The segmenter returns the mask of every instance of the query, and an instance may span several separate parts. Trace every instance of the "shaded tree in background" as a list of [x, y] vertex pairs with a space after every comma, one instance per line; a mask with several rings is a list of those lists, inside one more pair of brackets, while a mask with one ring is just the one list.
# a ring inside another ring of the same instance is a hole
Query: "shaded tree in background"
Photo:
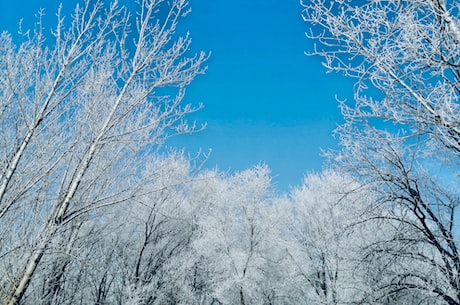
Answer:
[[266, 304], [274, 301], [278, 296], [280, 283], [279, 270], [281, 257], [276, 244], [278, 240], [273, 229], [276, 228], [276, 216], [272, 212], [270, 205], [271, 201], [271, 181], [268, 168], [264, 166], [257, 166], [228, 177], [215, 175], [214, 179], [210, 181], [206, 180], [196, 184], [194, 192], [198, 194], [207, 194], [204, 199], [201, 195], [200, 204], [203, 210], [198, 218], [199, 230], [194, 242], [196, 256], [202, 259], [201, 264], [205, 265], [210, 275], [208, 286], [210, 291], [210, 302], [214, 301], [220, 304]]
[[289, 231], [285, 236], [289, 264], [293, 269], [290, 273], [291, 296], [295, 296], [294, 302], [304, 304], [346, 304], [356, 300], [366, 286], [355, 270], [356, 262], [354, 258], [363, 245], [363, 240], [370, 240], [366, 231], [372, 230], [369, 225], [363, 226], [355, 224], [359, 219], [361, 215], [373, 199], [370, 193], [366, 193], [355, 180], [344, 174], [331, 171], [326, 171], [320, 174], [310, 174], [305, 177], [302, 184], [291, 192], [292, 211], [289, 215], [289, 222], [285, 224]]
[[397, 228], [392, 236], [382, 237], [382, 241], [371, 244], [362, 255], [381, 275], [376, 281], [373, 291], [366, 300], [370, 303], [460, 304], [460, 258], [458, 247], [458, 172], [460, 145], [460, 29], [458, 16], [460, 7], [459, 1], [430, 0], [392, 1], [341, 1], [313, 0], [304, 2], [304, 19], [312, 25], [308, 36], [318, 43], [312, 53], [324, 57], [327, 70], [341, 72], [356, 79], [354, 103], [340, 102], [345, 123], [337, 129], [343, 150], [330, 155], [338, 165], [351, 172], [377, 194], [376, 206], [386, 204], [381, 216], [370, 215], [368, 219], [383, 220]]

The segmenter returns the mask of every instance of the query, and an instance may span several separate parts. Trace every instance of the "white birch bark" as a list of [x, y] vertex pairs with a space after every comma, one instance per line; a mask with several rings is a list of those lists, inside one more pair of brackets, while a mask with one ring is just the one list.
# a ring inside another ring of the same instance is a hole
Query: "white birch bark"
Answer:
[[[26, 292], [50, 244], [61, 228], [71, 222], [79, 222], [83, 214], [121, 202], [136, 195], [136, 190], [142, 183], [143, 162], [141, 158], [145, 151], [161, 144], [164, 139], [176, 134], [195, 132], [194, 128], [187, 125], [183, 117], [196, 108], [181, 105], [183, 90], [196, 75], [204, 72], [202, 65], [207, 56], [203, 53], [191, 57], [187, 56], [190, 40], [188, 36], [181, 38], [175, 33], [179, 18], [188, 12], [186, 1], [177, 0], [166, 6], [159, 0], [143, 0], [140, 5], [140, 13], [137, 19], [137, 30], [130, 34], [127, 26], [131, 21], [130, 15], [123, 9], [114, 4], [104, 13], [104, 4], [99, 0], [93, 5], [87, 0], [83, 7], [76, 8], [70, 30], [63, 28], [61, 16], [55, 33], [56, 45], [47, 55], [37, 60], [62, 62], [49, 92], [39, 108], [34, 120], [15, 152], [2, 177], [0, 191], [0, 219], [8, 213], [13, 206], [28, 204], [20, 200], [1, 202], [7, 197], [9, 190], [15, 188], [14, 179], [22, 162], [33, 162], [33, 153], [27, 151], [32, 140], [37, 146], [44, 135], [63, 137], [55, 143], [64, 143], [64, 147], [56, 147], [56, 165], [44, 171], [55, 183], [53, 188], [44, 192], [56, 193], [53, 208], [49, 210], [35, 239], [34, 247], [21, 272], [11, 284], [11, 293], [5, 297], [4, 305], [18, 304]], [[155, 95], [158, 88], [169, 88], [175, 97], [163, 97]], [[127, 49], [126, 41], [136, 36], [133, 52]], [[49, 77], [53, 71], [35, 71], [39, 77]], [[168, 10], [164, 17], [156, 15], [159, 8]], [[115, 187], [117, 175], [125, 181], [118, 181], [119, 189]], [[99, 194], [90, 193], [93, 188], [103, 192]], [[40, 62], [43, 67], [53, 65], [46, 62]], [[65, 127], [61, 130], [50, 130], [57, 126]], [[136, 182], [130, 184], [129, 178]]]

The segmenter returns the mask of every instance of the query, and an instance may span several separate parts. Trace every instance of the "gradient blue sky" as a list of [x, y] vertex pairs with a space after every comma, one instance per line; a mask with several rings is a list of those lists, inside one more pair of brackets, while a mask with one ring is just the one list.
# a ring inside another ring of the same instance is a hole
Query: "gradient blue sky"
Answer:
[[[308, 27], [301, 18], [302, 9], [298, 0], [189, 0], [193, 12], [182, 21], [182, 27], [190, 31], [194, 50], [212, 51], [207, 74], [198, 78], [190, 87], [186, 100], [193, 103], [202, 102], [206, 107], [192, 117], [200, 123], [207, 122], [208, 126], [206, 130], [198, 134], [176, 138], [170, 143], [185, 148], [192, 154], [200, 150], [212, 152], [205, 166], [230, 171], [244, 169], [259, 163], [266, 163], [272, 170], [275, 184], [281, 191], [299, 183], [305, 173], [321, 170], [324, 161], [320, 155], [322, 149], [337, 147], [337, 142], [332, 136], [332, 131], [341, 120], [335, 97], [351, 99], [352, 95], [352, 81], [336, 74], [326, 74], [319, 57], [305, 57], [304, 51], [312, 49], [312, 42], [308, 41], [304, 34]], [[26, 26], [32, 21], [39, 8], [45, 8], [48, 16], [53, 19], [59, 0], [38, 0], [12, 1], [0, 0], [0, 29], [16, 33], [19, 19], [23, 18]], [[72, 9], [77, 1], [64, 1], [64, 8]]]

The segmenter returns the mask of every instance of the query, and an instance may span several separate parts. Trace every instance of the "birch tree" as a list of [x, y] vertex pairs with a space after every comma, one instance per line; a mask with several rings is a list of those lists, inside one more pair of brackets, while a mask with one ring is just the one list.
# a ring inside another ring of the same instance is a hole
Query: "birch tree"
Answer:
[[376, 192], [377, 196], [374, 207], [386, 206], [380, 216], [373, 215], [369, 220], [382, 221], [395, 228], [390, 235], [382, 235], [380, 242], [372, 242], [363, 253], [365, 260], [373, 261], [378, 280], [367, 301], [371, 303], [460, 304], [459, 265], [457, 221], [459, 200], [458, 185], [459, 142], [460, 38], [458, 13], [460, 5], [458, 1], [431, 0], [385, 1], [340, 1], [315, 0], [304, 2], [304, 19], [312, 25], [307, 35], [317, 43], [312, 53], [323, 57], [325, 67], [330, 71], [338, 71], [356, 79], [354, 102], [341, 101], [340, 105], [345, 123], [336, 130], [343, 150], [331, 153], [330, 157], [336, 164], [349, 171]]
[[[179, 20], [190, 11], [186, 0], [177, 0], [166, 2], [159, 0], [144, 0], [139, 2], [138, 11], [133, 14], [114, 2], [108, 5], [100, 1], [87, 1], [77, 6], [68, 20], [58, 11], [56, 25], [51, 36], [44, 32], [41, 13], [33, 31], [19, 45], [15, 45], [9, 33], [0, 34], [0, 160], [2, 170], [0, 174], [0, 248], [3, 304], [17, 304], [21, 302], [40, 265], [52, 249], [54, 240], [68, 227], [84, 221], [86, 216], [99, 209], [123, 202], [136, 197], [140, 186], [153, 175], [143, 174], [145, 162], [169, 136], [197, 131], [195, 124], [188, 124], [184, 116], [200, 108], [181, 104], [186, 88], [196, 75], [204, 72], [203, 64], [207, 57], [204, 53], [188, 55], [191, 41], [188, 35], [180, 36], [176, 31]], [[18, 233], [25, 238], [17, 239]]]

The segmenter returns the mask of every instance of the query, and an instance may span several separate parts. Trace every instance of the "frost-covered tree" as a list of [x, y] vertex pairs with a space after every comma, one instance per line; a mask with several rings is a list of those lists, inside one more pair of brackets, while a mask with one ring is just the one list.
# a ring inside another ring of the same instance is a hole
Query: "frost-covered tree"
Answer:
[[151, 171], [156, 177], [152, 184], [146, 185], [144, 195], [136, 198], [129, 206], [129, 212], [125, 212], [127, 205], [120, 207], [120, 211], [113, 221], [125, 219], [125, 223], [118, 232], [118, 243], [122, 246], [119, 253], [117, 265], [123, 266], [121, 270], [124, 288], [122, 294], [126, 297], [121, 304], [178, 304], [187, 300], [188, 304], [195, 304], [190, 296], [189, 278], [190, 266], [194, 260], [190, 255], [190, 244], [194, 233], [193, 222], [194, 208], [188, 204], [188, 185], [193, 180], [191, 172], [190, 163], [182, 157], [172, 155], [165, 159], [158, 160], [152, 167]]
[[371, 262], [370, 276], [374, 278], [374, 289], [368, 296], [368, 303], [460, 304], [460, 258], [458, 247], [458, 218], [459, 192], [458, 170], [460, 151], [460, 103], [460, 22], [458, 17], [460, 6], [458, 1], [431, 0], [383, 1], [346, 1], [313, 0], [303, 2], [305, 19], [312, 26], [307, 35], [317, 43], [312, 53], [325, 57], [324, 65], [331, 71], [339, 71], [356, 79], [354, 103], [345, 101], [340, 103], [345, 123], [337, 129], [343, 150], [330, 154], [339, 166], [349, 171], [375, 192], [376, 198], [373, 207], [385, 206], [381, 214], [369, 218], [395, 227], [391, 234], [381, 236], [381, 242], [372, 242], [363, 254], [365, 261]]
[[356, 255], [360, 252], [372, 229], [370, 226], [361, 224], [362, 215], [366, 213], [367, 207], [373, 199], [372, 193], [368, 192], [358, 183], [346, 174], [328, 170], [320, 174], [310, 174], [306, 176], [302, 184], [291, 192], [291, 212], [286, 226], [288, 231], [285, 237], [290, 269], [289, 276], [290, 289], [289, 294], [296, 304], [349, 304], [361, 299], [362, 292], [367, 286], [357, 269]]
[[[50, 269], [42, 264], [58, 251], [63, 253], [75, 242], [71, 230], [79, 230], [80, 224], [97, 214], [99, 209], [135, 199], [146, 182], [156, 177], [145, 171], [144, 165], [167, 138], [174, 135], [193, 132], [196, 128], [185, 121], [185, 115], [197, 109], [181, 103], [186, 88], [196, 75], [204, 71], [205, 54], [189, 55], [190, 38], [176, 33], [177, 23], [189, 10], [187, 0], [143, 0], [138, 2], [138, 11], [132, 14], [115, 2], [107, 4], [102, 1], [87, 1], [76, 7], [69, 19], [58, 13], [56, 26], [50, 35], [44, 32], [41, 14], [35, 27], [18, 46], [7, 32], [0, 35], [0, 250], [0, 293], [2, 303], [11, 305], [20, 303], [38, 272], [66, 271], [65, 260]], [[54, 288], [46, 288], [51, 294]]]
[[197, 256], [201, 259], [198, 263], [203, 266], [208, 277], [207, 287], [208, 295], [206, 304], [278, 304], [279, 289], [283, 284], [283, 279], [278, 277], [278, 273], [282, 257], [278, 248], [273, 230], [276, 226], [276, 216], [272, 211], [270, 204], [272, 197], [270, 193], [271, 181], [268, 168], [264, 166], [258, 166], [228, 177], [217, 175], [213, 180], [203, 180], [194, 187], [201, 205], [200, 217], [198, 217], [198, 233], [193, 244]]
[[388, 121], [405, 127], [406, 136], [420, 136], [436, 142], [457, 154], [460, 150], [459, 143], [459, 110], [460, 74], [459, 69], [460, 55], [460, 22], [458, 18], [460, 3], [456, 0], [449, 1], [441, 0], [347, 1], [314, 0], [304, 2], [304, 19], [313, 26], [307, 35], [319, 43], [313, 53], [325, 57], [324, 67], [332, 71], [341, 71], [349, 76], [357, 78], [355, 98], [355, 105], [342, 104], [342, 110], [348, 124], [375, 119], [371, 122]]

